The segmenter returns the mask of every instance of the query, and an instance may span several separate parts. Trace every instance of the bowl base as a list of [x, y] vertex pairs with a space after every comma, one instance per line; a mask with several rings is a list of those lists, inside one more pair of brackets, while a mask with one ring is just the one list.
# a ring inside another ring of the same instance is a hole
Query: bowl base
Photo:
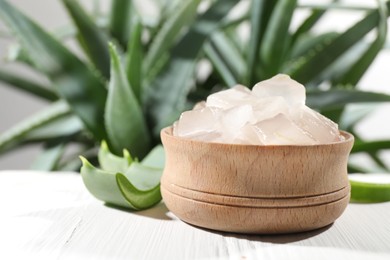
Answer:
[[316, 204], [296, 206], [272, 206], [262, 207], [258, 205], [254, 207], [237, 205], [229, 205], [218, 203], [207, 202], [179, 195], [169, 190], [162, 183], [161, 188], [162, 196], [167, 207], [179, 218], [185, 222], [197, 226], [209, 229], [221, 231], [238, 233], [267, 234], [271, 234], [294, 233], [312, 230], [327, 226], [335, 221], [344, 211], [349, 201], [349, 186], [347, 194], [342, 197], [332, 201]]

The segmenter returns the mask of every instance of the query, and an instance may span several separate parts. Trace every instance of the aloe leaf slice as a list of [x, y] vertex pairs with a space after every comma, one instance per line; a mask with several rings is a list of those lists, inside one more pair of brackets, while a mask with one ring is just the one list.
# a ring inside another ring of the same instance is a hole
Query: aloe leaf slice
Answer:
[[148, 208], [158, 203], [162, 199], [160, 191], [160, 181], [162, 173], [162, 169], [148, 167], [134, 161], [124, 175], [119, 173], [116, 175], [117, 179], [118, 185], [124, 197], [134, 206], [139, 209], [143, 209]]
[[118, 185], [123, 195], [129, 203], [134, 206], [135, 209], [140, 210], [149, 208], [155, 205], [160, 202], [162, 198], [160, 190], [160, 185], [158, 184], [150, 190], [143, 191], [139, 190], [122, 174], [118, 173], [116, 176]]
[[128, 208], [137, 209], [127, 201], [122, 195], [122, 193], [118, 187], [116, 179], [116, 174], [112, 172], [105, 171], [95, 168], [85, 157], [80, 157], [83, 164], [80, 171], [84, 184], [88, 190], [92, 195], [98, 199], [115, 205], [124, 207]]
[[137, 210], [146, 209], [156, 204], [161, 201], [161, 197], [159, 180], [161, 179], [162, 170], [143, 166], [138, 163], [133, 163], [126, 173], [126, 174], [104, 171], [96, 168], [89, 163], [87, 159], [81, 157], [83, 165], [80, 171], [85, 185], [91, 194], [98, 199], [114, 205], [120, 206]]
[[155, 168], [163, 169], [165, 165], [165, 156], [164, 149], [162, 145], [157, 145], [156, 147], [152, 149], [146, 157], [142, 160], [141, 164], [148, 167]]
[[145, 166], [141, 163], [137, 162], [133, 162], [127, 170], [127, 171], [122, 174], [127, 177], [132, 183], [134, 186], [141, 190], [149, 190], [153, 188], [157, 185], [159, 184], [162, 172], [163, 171], [159, 168], [154, 168], [146, 166]]
[[351, 187], [351, 202], [359, 202], [370, 203], [390, 201], [390, 174], [381, 174], [350, 174], [349, 176]]
[[83, 165], [80, 171], [85, 185], [91, 194], [98, 199], [114, 205], [139, 210], [148, 208], [156, 204], [161, 201], [160, 185], [160, 181], [164, 164], [164, 152], [162, 146], [157, 146], [146, 156], [144, 161], [140, 163], [132, 160], [129, 153], [124, 149], [124, 158], [116, 156], [110, 152], [106, 143], [102, 142], [98, 157], [100, 165], [104, 169], [98, 169], [91, 165], [85, 157], [80, 157]]
[[133, 161], [129, 153], [125, 148], [123, 151], [123, 158], [115, 155], [110, 152], [106, 141], [102, 141], [101, 144], [98, 155], [98, 160], [101, 168], [106, 171], [115, 172], [125, 172], [132, 162]]

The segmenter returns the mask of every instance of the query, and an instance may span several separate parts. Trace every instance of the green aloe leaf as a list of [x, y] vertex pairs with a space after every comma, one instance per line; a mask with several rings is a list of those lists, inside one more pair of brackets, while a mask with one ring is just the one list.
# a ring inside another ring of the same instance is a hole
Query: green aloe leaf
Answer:
[[296, 59], [300, 57], [305, 56], [309, 53], [312, 52], [314, 55], [316, 52], [316, 50], [320, 49], [324, 46], [328, 44], [336, 38], [339, 34], [340, 33], [334, 32], [328, 32], [330, 33], [325, 33], [318, 35], [309, 35], [311, 34], [302, 35], [297, 41], [292, 48], [290, 54], [290, 59]]
[[111, 35], [120, 43], [123, 48], [126, 48], [128, 42], [130, 38], [131, 30], [132, 4], [133, 1], [129, 0], [113, 0], [111, 3], [111, 7], [109, 27]]
[[29, 57], [34, 65], [49, 76], [56, 88], [58, 93], [71, 105], [72, 111], [80, 117], [86, 126], [98, 140], [103, 139], [106, 135], [104, 128], [103, 114], [105, 101], [107, 93], [103, 81], [89, 68], [84, 64], [73, 54], [49, 34], [36, 24], [4, 0], [0, 0], [0, 16], [8, 25], [18, 38], [28, 53]]
[[[331, 85], [331, 88], [335, 88], [339, 87], [348, 88], [355, 87], [357, 86], [345, 85], [337, 85], [337, 83], [351, 66], [356, 63], [358, 59], [362, 56], [369, 47], [369, 42], [363, 39], [350, 48], [350, 49], [341, 55], [333, 62], [331, 66], [329, 66], [321, 72], [321, 74], [307, 84], [305, 85], [314, 88], [318, 88], [321, 82], [330, 81]], [[325, 46], [335, 39], [333, 39], [327, 43], [323, 41], [323, 44], [318, 46], [311, 51], [315, 54]]]
[[[370, 172], [389, 172], [388, 166], [386, 165], [385, 161], [381, 158], [379, 153], [381, 149], [377, 146], [373, 145], [370, 147], [375, 149], [368, 149], [364, 151], [366, 155], [370, 157], [372, 160], [377, 166], [379, 170], [373, 170]], [[371, 141], [366, 142], [361, 138], [359, 134], [354, 131], [354, 129], [350, 129], [349, 132], [354, 135], [355, 140], [354, 145], [357, 144], [358, 147], [361, 143], [365, 144], [370, 142]], [[351, 153], [355, 153], [355, 151], [351, 151]], [[356, 148], [361, 150], [361, 147]], [[390, 148], [390, 146], [387, 147]]]
[[[247, 72], [246, 79], [247, 85], [252, 86], [256, 83], [262, 78], [264, 78], [264, 66], [263, 61], [259, 58], [264, 36], [269, 23], [271, 15], [273, 15], [274, 10], [276, 5], [279, 1], [269, 1], [259, 1], [253, 2], [250, 10], [251, 32], [251, 37], [248, 46], [244, 44], [240, 43], [236, 36], [238, 32], [230, 30], [230, 38], [233, 39], [236, 44], [240, 50], [245, 50], [246, 54], [247, 66], [246, 64]], [[261, 14], [257, 13], [261, 10]], [[261, 15], [258, 18], [257, 15]], [[250, 64], [253, 62], [253, 65]]]
[[64, 102], [60, 101], [57, 101], [44, 110], [39, 112], [11, 128], [0, 136], [0, 153], [12, 148], [20, 144], [20, 143], [25, 137], [28, 134], [32, 131], [50, 123], [55, 120], [70, 114], [70, 110], [68, 105]]
[[390, 140], [386, 140], [366, 141], [359, 141], [357, 140], [354, 145], [351, 152], [353, 153], [362, 152], [377, 152], [377, 151], [390, 148]]
[[221, 30], [235, 29], [237, 26], [246, 21], [250, 18], [249, 12], [245, 12], [240, 15], [241, 16], [231, 17], [226, 17], [221, 21], [220, 26]]
[[321, 91], [315, 90], [307, 92], [307, 99], [306, 103], [309, 107], [317, 109], [332, 109], [341, 108], [348, 104], [353, 103], [383, 102], [390, 102], [390, 95], [380, 93], [364, 91], [360, 91], [351, 89], [332, 89], [328, 91]]
[[[246, 73], [245, 68], [246, 64], [243, 56], [230, 38], [222, 31], [219, 31], [212, 34], [210, 41], [211, 44], [215, 49], [218, 54], [237, 80], [237, 82], [242, 82]], [[227, 85], [230, 86], [232, 85]]]
[[205, 42], [204, 49], [205, 53], [222, 79], [223, 80], [225, 85], [229, 87], [231, 87], [237, 84], [238, 80], [222, 58], [215, 48], [211, 43], [207, 42], [206, 44]]
[[234, 6], [239, 1], [231, 0], [220, 0], [212, 4], [208, 10], [197, 18], [193, 25], [176, 46], [172, 49], [170, 61], [165, 68], [154, 81], [149, 88], [147, 94], [146, 103], [149, 108], [151, 118], [155, 123], [154, 133], [157, 137], [161, 128], [170, 124], [177, 118], [181, 111], [185, 109], [186, 99], [192, 84], [191, 80], [196, 64], [197, 59], [202, 49], [203, 45], [212, 33], [218, 29], [219, 22]]
[[390, 201], [390, 175], [386, 174], [350, 174], [351, 194], [351, 202], [375, 203], [380, 202]]
[[375, 105], [369, 104], [371, 105], [359, 105], [347, 106], [345, 110], [343, 112], [338, 123], [339, 124], [339, 128], [342, 129], [349, 131], [364, 118], [368, 116], [377, 106]]
[[51, 171], [56, 170], [56, 166], [57, 166], [60, 160], [62, 155], [63, 155], [65, 146], [63, 142], [59, 142], [61, 143], [48, 144], [35, 160], [30, 168], [34, 170], [47, 171]]
[[38, 127], [33, 129], [24, 135], [23, 140], [27, 142], [32, 142], [47, 141], [53, 139], [63, 139], [71, 136], [75, 136], [80, 133], [84, 130], [84, 126], [81, 120], [75, 115], [69, 114], [70, 115], [61, 116], [43, 124]]
[[79, 146], [77, 150], [76, 148], [74, 151], [69, 152], [66, 156], [64, 155], [59, 163], [56, 167], [57, 172], [58, 171], [66, 171], [79, 172], [82, 166], [82, 162], [80, 159], [80, 154], [89, 161], [97, 162], [98, 164], [98, 159], [96, 153], [96, 149], [95, 144], [91, 144], [89, 145], [85, 145]]
[[105, 113], [105, 123], [109, 139], [109, 144], [113, 149], [114, 153], [119, 154], [124, 147], [129, 150], [131, 154], [137, 157], [142, 158], [146, 155], [150, 147], [150, 139], [143, 114], [137, 99], [130, 86], [120, 59], [114, 45], [110, 44], [111, 64], [111, 75]]
[[110, 152], [107, 143], [104, 141], [102, 141], [99, 151], [98, 156], [99, 163], [101, 168], [105, 171], [114, 172], [125, 172], [130, 165], [133, 161], [131, 157], [129, 152], [125, 149], [123, 151], [123, 157], [120, 157], [115, 155]]
[[312, 29], [312, 28], [320, 19], [325, 13], [326, 10], [313, 9], [312, 12], [304, 21], [298, 28], [295, 32], [292, 37], [292, 43], [295, 43], [297, 39], [299, 39], [300, 36], [305, 34]]
[[342, 1], [333, 1], [333, 3], [319, 4], [304, 4], [302, 3], [298, 5], [298, 8], [303, 8], [307, 9], [307, 8], [311, 9], [326, 10], [333, 10], [354, 11], [370, 11], [376, 8], [365, 5], [362, 5], [346, 3]]
[[[307, 56], [300, 59], [292, 66], [288, 72], [291, 76], [293, 78], [303, 84], [306, 84], [312, 80], [313, 80], [332, 64], [335, 60], [358, 42], [379, 23], [379, 11], [375, 10], [370, 13], [334, 40], [324, 47], [314, 55]], [[390, 8], [390, 2], [387, 2], [387, 8]]]
[[60, 40], [63, 41], [69, 39], [71, 39], [77, 36], [78, 30], [75, 25], [70, 23], [60, 27], [56, 28], [52, 33], [55, 38]]
[[261, 39], [263, 35], [262, 28], [263, 30], [262, 24], [263, 18], [262, 18], [264, 10], [264, 6], [267, 1], [259, 0], [253, 0], [251, 3], [250, 14], [251, 30], [250, 37], [247, 49], [247, 65], [246, 63], [247, 69], [247, 84], [251, 86], [254, 82], [255, 72], [256, 67], [257, 69], [258, 64], [260, 45]]
[[26, 79], [20, 76], [10, 72], [2, 70], [0, 70], [0, 81], [13, 86], [13, 87], [18, 89], [29, 93], [38, 97], [42, 98], [46, 100], [53, 101], [58, 100], [58, 95], [48, 87], [44, 86], [29, 79]]
[[74, 158], [58, 165], [56, 170], [58, 171], [71, 172], [75, 172], [79, 171], [82, 166], [82, 164], [79, 158]]
[[383, 47], [386, 41], [387, 33], [388, 29], [387, 24], [388, 11], [384, 1], [379, 1], [379, 22], [377, 32], [377, 37], [368, 48], [364, 54], [360, 56], [360, 57], [349, 69], [349, 70], [345, 72], [341, 79], [337, 80], [334, 84], [349, 85], [355, 86], [359, 81], [378, 54]]
[[360, 166], [349, 162], [347, 167], [348, 173], [365, 173], [372, 172], [371, 170], [365, 169], [364, 169]]
[[7, 55], [7, 61], [15, 61], [23, 63], [33, 68], [36, 68], [35, 64], [33, 63], [28, 55], [27, 51], [18, 43], [13, 43], [15, 44], [10, 45]]
[[172, 44], [178, 37], [183, 28], [187, 25], [192, 21], [196, 14], [197, 8], [201, 0], [191, 0], [189, 1], [182, 1], [177, 9], [169, 19], [165, 22], [160, 30], [153, 40], [147, 53], [145, 57], [144, 64], [144, 68], [147, 75], [151, 75], [153, 71], [155, 66], [158, 62], [161, 57], [169, 50]]
[[108, 42], [107, 38], [97, 26], [76, 0], [63, 0], [64, 4], [72, 18], [77, 27], [79, 31], [78, 39], [80, 40], [81, 45], [84, 49], [88, 55], [90, 59], [96, 67], [102, 74], [105, 78], [109, 79], [110, 67], [110, 61], [107, 43]]
[[126, 64], [126, 72], [128, 81], [133, 91], [139, 102], [141, 101], [142, 80], [143, 76], [142, 69], [143, 54], [142, 37], [142, 31], [143, 27], [139, 19], [134, 24], [132, 32], [131, 39], [128, 44], [129, 44], [128, 48]]
[[290, 40], [289, 28], [291, 21], [297, 2], [296, 0], [279, 0], [276, 5], [270, 18], [262, 43], [260, 52], [261, 56], [262, 63], [264, 64], [263, 69], [266, 75], [263, 75], [267, 78], [276, 74], [280, 72], [280, 67], [282, 62], [286, 55], [286, 51]]

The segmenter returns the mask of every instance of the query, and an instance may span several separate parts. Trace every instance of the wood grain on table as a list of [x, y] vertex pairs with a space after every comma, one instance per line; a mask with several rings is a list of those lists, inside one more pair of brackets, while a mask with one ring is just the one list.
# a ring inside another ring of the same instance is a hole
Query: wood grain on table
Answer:
[[0, 259], [213, 259], [338, 259], [349, 257], [349, 259], [390, 259], [390, 203], [368, 204], [349, 204], [344, 214], [332, 225], [315, 231], [289, 235], [241, 235], [211, 231], [195, 227], [182, 222], [169, 212], [163, 203], [151, 209], [139, 212], [133, 212], [107, 206], [93, 198], [85, 189], [80, 176], [75, 173], [56, 173], [25, 171], [0, 171], [0, 202], [2, 207], [0, 217]]

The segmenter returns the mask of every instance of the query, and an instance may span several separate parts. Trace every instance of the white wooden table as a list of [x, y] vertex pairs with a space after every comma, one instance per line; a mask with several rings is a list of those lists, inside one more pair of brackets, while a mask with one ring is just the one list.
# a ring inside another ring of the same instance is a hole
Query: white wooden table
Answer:
[[141, 212], [132, 212], [106, 206], [101, 202], [94, 199], [85, 189], [80, 176], [74, 173], [55, 173], [24, 171], [0, 171], [0, 202], [1, 206], [0, 223], [0, 259], [176, 259], [365, 259], [390, 259], [390, 203], [370, 204], [350, 204], [344, 214], [331, 226], [315, 231], [290, 235], [241, 235], [217, 232], [197, 228], [180, 221], [161, 203], [157, 207]]

